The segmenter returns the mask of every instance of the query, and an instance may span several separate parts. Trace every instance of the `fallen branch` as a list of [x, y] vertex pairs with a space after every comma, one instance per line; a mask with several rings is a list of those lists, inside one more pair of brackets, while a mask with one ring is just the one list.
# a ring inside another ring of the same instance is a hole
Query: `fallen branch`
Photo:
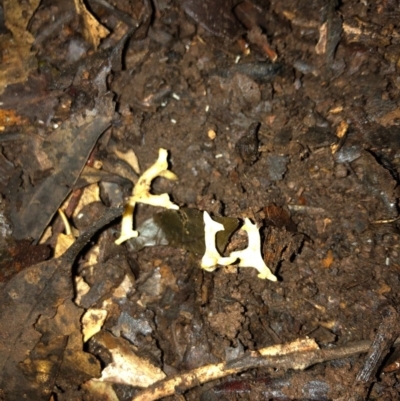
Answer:
[[[240, 366], [229, 367], [225, 362], [217, 364], [207, 365], [182, 374], [158, 382], [136, 395], [131, 401], [150, 401], [159, 399], [173, 394], [177, 391], [184, 391], [207, 382], [241, 372], [252, 367], [247, 364], [240, 364]], [[258, 359], [260, 355], [275, 361], [283, 358], [287, 358], [291, 360], [295, 359], [294, 355], [317, 350], [318, 346], [313, 339], [302, 339], [286, 344], [281, 344], [262, 349], [257, 352], [249, 354], [250, 360]]]
[[[151, 401], [156, 400], [187, 390], [205, 383], [247, 370], [259, 367], [269, 367], [285, 369], [303, 370], [315, 364], [348, 357], [367, 352], [370, 348], [372, 343], [368, 340], [351, 343], [340, 347], [329, 349], [320, 349], [313, 339], [304, 339], [285, 344], [278, 345], [251, 352], [242, 358], [226, 363], [222, 363], [204, 366], [185, 373], [162, 380], [156, 383], [137, 394], [131, 401]], [[400, 339], [397, 339], [395, 344], [400, 344]]]

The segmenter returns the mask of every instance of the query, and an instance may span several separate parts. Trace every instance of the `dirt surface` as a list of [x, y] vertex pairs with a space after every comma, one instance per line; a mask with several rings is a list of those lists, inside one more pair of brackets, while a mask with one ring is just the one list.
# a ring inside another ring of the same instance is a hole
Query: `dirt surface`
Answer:
[[[248, 217], [260, 227], [263, 257], [278, 282], [258, 278], [256, 269], [232, 265], [209, 272], [199, 268], [205, 241], [201, 218], [179, 215], [200, 228], [177, 237], [175, 223], [154, 216], [162, 235], [142, 250], [134, 239], [120, 246], [113, 244], [120, 230], [119, 219], [100, 231], [88, 246], [61, 265], [71, 286], [54, 299], [54, 309], [37, 309], [37, 319], [19, 330], [26, 348], [16, 363], [36, 397], [55, 400], [132, 399], [142, 386], [116, 383], [104, 390], [94, 389], [92, 380], [113, 360], [111, 349], [119, 347], [135, 353], [169, 376], [210, 364], [236, 359], [247, 352], [309, 336], [328, 349], [375, 338], [389, 309], [398, 310], [400, 289], [399, 175], [400, 171], [400, 56], [399, 3], [393, 0], [288, 2], [274, 0], [242, 3], [235, 1], [114, 1], [111, 9], [102, 1], [88, 0], [88, 9], [110, 33], [97, 42], [85, 32], [86, 16], [77, 14], [72, 2], [42, 1], [32, 14], [27, 30], [31, 34], [34, 65], [24, 81], [7, 83], [0, 97], [3, 127], [0, 136], [0, 172], [2, 252], [1, 283], [4, 298], [15, 287], [24, 294], [19, 279], [28, 266], [37, 265], [39, 272], [55, 272], [42, 263], [52, 254], [63, 226], [56, 212], [62, 203], [73, 225], [83, 233], [109, 209], [121, 206], [140, 175], [120, 154], [133, 150], [142, 173], [155, 162], [160, 147], [169, 150], [169, 169], [179, 177], [178, 182], [156, 177], [151, 192], [168, 194], [184, 215], [188, 208], [235, 219], [239, 227]], [[398, 357], [392, 348], [394, 337], [382, 357], [395, 353], [385, 362], [377, 361], [363, 389], [354, 390], [367, 357], [363, 354], [319, 364], [300, 372], [261, 367], [186, 390], [177, 388], [171, 399], [202, 400], [276, 399], [283, 400], [336, 400], [345, 399], [400, 400], [399, 370], [391, 367]], [[81, 314], [92, 308], [109, 311], [100, 332], [85, 343], [79, 338]], [[84, 187], [97, 182], [101, 195], [74, 217], [73, 212]], [[149, 205], [137, 205], [134, 224], [140, 233], [143, 222], [163, 210]], [[247, 235], [241, 229], [224, 243], [224, 255], [247, 246]], [[14, 400], [18, 383], [7, 384], [7, 364], [1, 382], [0, 399]], [[2, 58], [6, 57], [6, 41], [12, 38], [6, 14], [1, 23]], [[79, 296], [77, 277], [90, 288]], [[52, 370], [46, 371], [38, 361], [52, 360]], [[59, 340], [51, 351], [46, 337]], [[389, 333], [397, 333], [396, 324], [387, 326]], [[128, 282], [124, 296], [115, 295]], [[78, 367], [74, 354], [86, 362]], [[3, 350], [10, 347], [3, 335]]]

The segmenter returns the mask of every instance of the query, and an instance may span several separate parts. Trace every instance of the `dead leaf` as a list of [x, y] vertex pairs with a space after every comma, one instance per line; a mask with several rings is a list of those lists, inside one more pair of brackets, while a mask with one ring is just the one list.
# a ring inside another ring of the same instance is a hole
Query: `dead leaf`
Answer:
[[85, 188], [77, 206], [73, 214], [73, 217], [75, 217], [81, 213], [81, 210], [87, 205], [91, 204], [91, 203], [100, 201], [100, 193], [99, 184], [98, 186], [97, 182], [86, 187]]
[[11, 277], [28, 267], [49, 259], [51, 254], [50, 248], [46, 244], [36, 245], [31, 244], [31, 241], [25, 240], [16, 241], [8, 240], [4, 245], [4, 247], [1, 253], [0, 264], [0, 282], [5, 282], [11, 279]]
[[395, 125], [393, 126], [398, 126], [398, 120], [400, 117], [400, 108], [397, 108], [393, 110], [376, 119], [378, 123], [382, 125], [387, 128], [388, 127]]
[[183, 10], [200, 25], [213, 34], [218, 37], [223, 37], [232, 41], [242, 34], [243, 30], [239, 22], [235, 17], [232, 11], [232, 5], [230, 0], [222, 0], [217, 2], [212, 0], [187, 0], [183, 2]]
[[105, 309], [101, 309], [89, 308], [82, 317], [82, 324], [83, 328], [84, 342], [88, 341], [91, 337], [98, 333], [103, 325], [108, 313]]
[[[0, 386], [5, 400], [27, 399], [36, 400], [49, 399], [47, 389], [54, 380], [54, 372], [60, 370], [52, 368], [69, 356], [63, 354], [63, 349], [68, 349], [70, 340], [76, 343], [69, 329], [79, 314], [78, 323], [79, 327], [81, 310], [67, 313], [67, 317], [59, 318], [55, 322], [57, 328], [64, 324], [63, 328], [58, 331], [49, 327], [51, 319], [57, 312], [61, 313], [59, 307], [74, 296], [71, 273], [71, 267], [77, 255], [96, 232], [114, 219], [122, 214], [122, 208], [110, 209], [96, 220], [92, 227], [80, 236], [62, 257], [35, 265], [19, 273], [1, 288], [0, 295], [0, 370], [2, 374], [0, 381]], [[50, 330], [56, 344], [54, 349], [58, 350], [51, 363], [47, 362], [38, 362], [40, 358], [35, 359], [34, 348], [41, 356], [39, 344], [42, 334], [34, 328], [38, 321], [42, 333]], [[43, 378], [48, 385], [41, 388], [37, 383]], [[85, 366], [84, 358], [81, 354], [80, 366]], [[47, 329], [43, 322], [50, 318]], [[25, 372], [20, 366], [25, 361]], [[65, 343], [65, 335], [68, 335], [68, 344]]]
[[[35, 127], [25, 122], [28, 121], [39, 121], [48, 122], [54, 114], [54, 110], [57, 106], [59, 101], [60, 91], [50, 90], [48, 82], [45, 76], [33, 71], [26, 79], [16, 83], [10, 82], [0, 96], [0, 101], [5, 112], [12, 111], [15, 115], [14, 123], [18, 124], [18, 119], [23, 119], [19, 125], [23, 125], [24, 131], [20, 134], [29, 134]], [[19, 66], [13, 64], [11, 68], [14, 70]], [[4, 126], [7, 127], [7, 120], [5, 122]], [[0, 49], [1, 47], [1, 38], [0, 40]], [[1, 86], [1, 78], [0, 83]]]
[[89, 380], [89, 381], [83, 384], [82, 387], [89, 394], [88, 398], [84, 397], [89, 401], [96, 401], [100, 400], [105, 401], [120, 401], [114, 391], [111, 383], [104, 383], [93, 380]]
[[128, 165], [132, 167], [133, 171], [137, 174], [140, 174], [140, 168], [138, 159], [136, 155], [133, 150], [129, 150], [126, 152], [122, 152], [117, 149], [114, 149], [115, 154], [122, 160], [124, 160]]
[[96, 342], [107, 348], [112, 355], [113, 361], [103, 369], [101, 378], [97, 380], [106, 382], [126, 384], [137, 387], [147, 387], [156, 382], [165, 378], [166, 376], [162, 370], [152, 364], [147, 360], [137, 355], [128, 341], [120, 337], [115, 337], [109, 332], [103, 331], [96, 336]]
[[75, 7], [78, 14], [82, 16], [84, 27], [84, 37], [96, 50], [100, 43], [100, 40], [108, 36], [109, 32], [103, 25], [101, 25], [87, 9], [82, 0], [74, 0]]
[[0, 35], [0, 46], [1, 62], [2, 66], [0, 70], [0, 95], [8, 85], [25, 81], [31, 71], [37, 67], [37, 63], [31, 50], [31, 46], [34, 40], [27, 27], [35, 11], [39, 5], [40, 0], [33, 0], [24, 2], [20, 2], [11, 0], [4, 0], [3, 5], [6, 27], [12, 32], [12, 37], [5, 35]]
[[48, 399], [52, 392], [58, 378], [63, 381], [57, 384], [59, 388], [63, 386], [62, 382], [68, 383], [68, 386], [75, 385], [77, 386], [95, 376], [98, 376], [100, 372], [100, 364], [90, 354], [83, 352], [83, 346], [82, 335], [80, 331], [80, 319], [84, 310], [75, 305], [71, 299], [67, 299], [58, 306], [55, 316], [41, 316], [35, 325], [35, 329], [42, 334], [40, 339], [27, 357], [20, 366], [26, 380], [29, 377], [31, 386], [34, 391], [33, 396], [28, 399], [39, 399], [38, 393], [42, 395], [41, 399]]
[[14, 208], [10, 216], [14, 226], [13, 235], [18, 239], [32, 237], [35, 241], [39, 239], [60, 205], [70, 192], [85, 164], [88, 156], [100, 135], [109, 127], [114, 109], [114, 103], [110, 97], [103, 97], [100, 104], [95, 109], [93, 114], [89, 113], [77, 119], [82, 123], [78, 125], [75, 117], [64, 123], [51, 137], [48, 142], [43, 146], [49, 158], [53, 163], [53, 173], [40, 184], [27, 193], [23, 193], [23, 201], [21, 209]]
[[13, 110], [8, 110], [0, 109], [0, 131], [3, 131], [6, 127], [18, 125], [22, 125], [22, 124], [27, 122], [28, 121], [24, 118], [20, 116]]

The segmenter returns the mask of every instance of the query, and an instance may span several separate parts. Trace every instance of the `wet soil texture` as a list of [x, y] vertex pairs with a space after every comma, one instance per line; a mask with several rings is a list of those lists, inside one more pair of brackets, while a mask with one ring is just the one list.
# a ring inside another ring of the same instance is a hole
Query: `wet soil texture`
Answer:
[[[46, 400], [131, 400], [150, 383], [200, 367], [235, 360], [263, 348], [310, 337], [323, 349], [334, 349], [364, 341], [374, 342], [383, 357], [371, 363], [373, 350], [325, 362], [297, 372], [256, 365], [237, 374], [188, 388], [177, 386], [169, 400], [400, 400], [399, 354], [393, 346], [399, 330], [400, 263], [399, 177], [400, 173], [400, 5], [397, 0], [363, 1], [289, 1], [133, 0], [71, 2], [43, 0], [31, 8], [30, 18], [20, 30], [26, 33], [25, 46], [13, 43], [12, 6], [4, 0], [0, 17], [0, 50], [6, 73], [0, 75], [0, 173], [1, 289], [4, 300], [3, 317], [12, 316], [7, 307], [10, 298], [22, 323], [7, 332], [5, 320], [0, 322], [0, 351], [8, 357], [0, 382], [0, 400], [14, 400], [27, 394]], [[169, 170], [177, 175], [178, 181], [157, 177], [152, 184], [152, 194], [167, 193], [180, 211], [169, 214], [159, 207], [137, 204], [133, 223], [141, 235], [119, 246], [114, 243], [121, 229], [119, 217], [111, 223], [105, 211], [112, 208], [121, 210], [140, 175], [156, 161], [160, 147], [168, 151]], [[257, 269], [234, 264], [209, 271], [199, 268], [204, 251], [203, 210], [223, 224], [230, 237], [217, 237], [217, 248], [224, 256], [247, 247], [247, 235], [241, 228], [247, 218], [259, 227], [263, 259], [278, 281], [259, 279]], [[86, 232], [105, 215], [104, 226], [81, 251], [89, 236], [63, 259], [50, 259], [64, 227], [56, 210], [62, 205], [73, 229], [72, 238]], [[105, 367], [118, 364], [115, 349], [133, 363], [133, 354], [153, 369], [134, 382], [114, 374], [99, 383], [91, 379], [105, 376]], [[91, 310], [106, 311], [96, 335], [82, 340], [82, 316]], [[36, 290], [41, 303], [24, 320], [25, 306], [36, 300]], [[91, 194], [81, 210], [81, 199], [89, 187]]]

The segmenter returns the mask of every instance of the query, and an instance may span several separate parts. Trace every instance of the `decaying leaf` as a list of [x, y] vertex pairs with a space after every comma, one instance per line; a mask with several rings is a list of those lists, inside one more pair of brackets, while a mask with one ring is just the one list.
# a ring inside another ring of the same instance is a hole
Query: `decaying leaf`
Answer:
[[106, 310], [100, 309], [91, 308], [86, 311], [82, 318], [82, 329], [84, 337], [84, 343], [88, 340], [94, 335], [100, 331], [103, 324], [108, 314]]
[[290, 261], [299, 251], [304, 240], [304, 235], [297, 231], [297, 226], [292, 219], [288, 211], [273, 204], [269, 204], [263, 209], [264, 223], [265, 227], [263, 231], [263, 238], [264, 238], [262, 250], [264, 261], [269, 268], [273, 271], [277, 270], [282, 261]]
[[16, 110], [10, 110], [0, 109], [0, 132], [5, 130], [6, 127], [18, 125], [22, 125], [22, 124], [27, 122], [27, 120], [23, 117], [19, 115], [14, 111]]
[[136, 174], [140, 174], [140, 168], [138, 159], [136, 155], [133, 150], [129, 150], [126, 152], [122, 152], [117, 149], [114, 150], [114, 151], [116, 155], [130, 165]]
[[109, 332], [103, 331], [96, 336], [96, 341], [106, 347], [112, 353], [113, 362], [107, 366], [102, 372], [102, 377], [97, 380], [106, 382], [126, 384], [137, 387], [147, 387], [156, 382], [165, 378], [166, 376], [162, 370], [155, 366], [145, 359], [136, 355], [132, 347], [129, 342], [120, 337], [115, 337]]
[[[163, 210], [141, 224], [138, 229], [141, 235], [128, 241], [129, 250], [138, 251], [146, 247], [167, 245], [178, 248], [182, 248], [197, 256], [202, 256], [205, 251], [203, 212], [197, 209], [187, 208], [183, 207], [178, 210]], [[216, 233], [216, 245], [217, 249], [220, 253], [224, 251], [232, 234], [239, 227], [239, 220], [235, 218], [215, 216], [214, 220], [223, 225], [224, 229]]]
[[[53, 391], [55, 382], [60, 377], [71, 385], [78, 385], [94, 376], [98, 376], [100, 372], [100, 363], [91, 355], [83, 351], [83, 341], [80, 326], [80, 320], [83, 313], [83, 310], [75, 305], [71, 299], [67, 299], [57, 307], [56, 316], [41, 316], [35, 325], [35, 329], [43, 335], [23, 363], [23, 370], [25, 375], [32, 378], [31, 383], [38, 386], [37, 392], [41, 391], [44, 395], [44, 388], [50, 395]], [[57, 360], [52, 356], [58, 355]], [[40, 374], [41, 380], [37, 380]]]
[[98, 202], [101, 201], [100, 196], [100, 191], [97, 182], [86, 187], [85, 188], [77, 206], [73, 214], [73, 217], [76, 217], [86, 205], [88, 205], [94, 202]]
[[186, 13], [207, 30], [218, 37], [224, 37], [232, 41], [242, 34], [243, 30], [239, 22], [235, 17], [232, 11], [232, 2], [229, 0], [218, 1], [218, 2], [210, 0], [187, 0], [183, 2], [183, 7]]
[[64, 123], [51, 137], [48, 143], [44, 145], [48, 156], [54, 165], [52, 174], [36, 187], [27, 193], [22, 193], [23, 203], [20, 208], [14, 207], [11, 216], [14, 227], [13, 235], [18, 239], [30, 237], [38, 240], [49, 223], [55, 212], [71, 190], [86, 162], [88, 156], [100, 135], [110, 126], [114, 105], [110, 97], [103, 97], [97, 104], [92, 113], [86, 113], [85, 117], [79, 118], [72, 118]]
[[105, 262], [101, 263], [97, 262], [93, 264], [89, 264], [84, 267], [81, 264], [80, 274], [89, 285], [89, 289], [86, 293], [78, 292], [80, 306], [86, 309], [93, 307], [103, 309], [102, 301], [110, 297], [114, 290], [121, 284], [124, 279], [126, 269], [128, 268], [122, 260], [118, 256], [109, 259]]
[[93, 400], [112, 401], [119, 401], [119, 399], [114, 391], [111, 383], [100, 382], [94, 380], [90, 380], [81, 386], [89, 395], [89, 400]]
[[2, 4], [5, 18], [5, 24], [12, 34], [12, 39], [6, 35], [0, 35], [0, 54], [4, 53], [5, 57], [1, 57], [0, 82], [0, 95], [8, 85], [23, 82], [27, 79], [29, 74], [37, 65], [31, 47], [34, 39], [27, 28], [28, 24], [39, 4], [41, 0], [36, 0], [21, 2], [10, 0], [4, 0]]
[[46, 244], [33, 245], [30, 240], [11, 241], [3, 231], [0, 235], [0, 239], [1, 239], [4, 234], [3, 241], [0, 241], [0, 282], [5, 282], [11, 279], [13, 275], [17, 274], [24, 269], [28, 267], [44, 261], [50, 258], [51, 254], [50, 248]]
[[108, 36], [109, 32], [104, 26], [100, 24], [88, 10], [82, 0], [74, 0], [75, 7], [78, 13], [82, 16], [84, 27], [84, 35], [86, 39], [96, 50], [100, 43], [100, 40]]
[[[122, 209], [110, 209], [94, 223], [91, 228], [81, 235], [62, 257], [37, 264], [22, 271], [1, 287], [0, 296], [0, 370], [2, 374], [0, 381], [0, 387], [3, 392], [2, 396], [7, 400], [23, 399], [40, 400], [48, 400], [47, 386], [42, 387], [38, 383], [45, 377], [46, 383], [51, 384], [54, 380], [53, 374], [59, 371], [61, 360], [68, 356], [63, 354], [62, 348], [68, 349], [71, 337], [68, 330], [62, 332], [45, 327], [44, 322], [50, 322], [57, 312], [62, 312], [59, 307], [74, 296], [71, 274], [71, 267], [77, 255], [96, 232], [115, 218], [121, 215]], [[62, 354], [63, 358], [55, 357], [50, 366], [45, 363], [36, 363], [34, 350], [39, 351], [42, 334], [50, 330], [53, 334], [53, 338], [57, 343], [56, 347], [58, 354]], [[80, 315], [82, 310], [78, 308], [80, 312], [67, 313], [66, 322], [62, 323], [67, 326], [77, 320], [80, 328]], [[25, 360], [25, 372], [21, 367]], [[33, 372], [27, 376], [26, 371]]]

